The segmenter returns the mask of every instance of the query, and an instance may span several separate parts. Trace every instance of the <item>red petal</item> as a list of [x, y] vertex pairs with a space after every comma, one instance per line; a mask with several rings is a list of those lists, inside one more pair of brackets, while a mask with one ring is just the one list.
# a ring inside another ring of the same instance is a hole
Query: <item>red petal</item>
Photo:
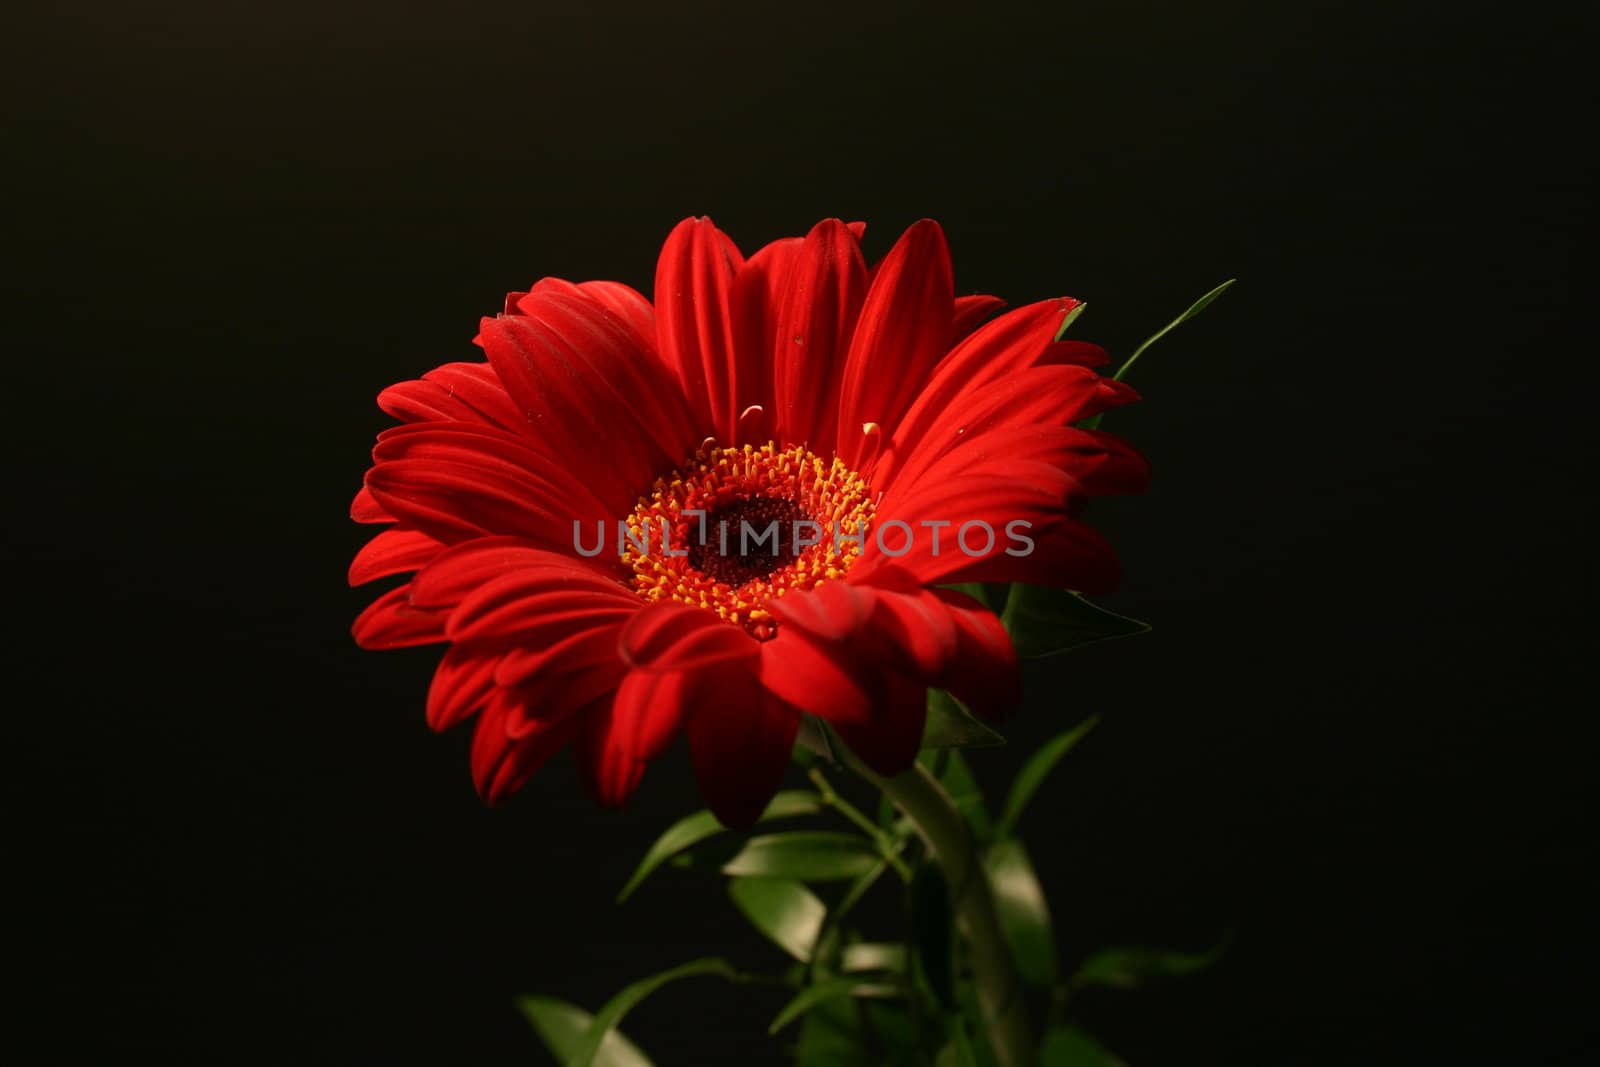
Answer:
[[655, 292], [658, 340], [662, 358], [674, 372], [702, 431], [714, 434], [721, 441], [732, 442], [741, 405], [736, 374], [736, 339], [734, 335], [731, 290], [741, 260], [731, 242], [706, 218], [692, 218], [681, 221], [665, 242], [657, 266]]
[[876, 484], [887, 485], [890, 477], [918, 447], [932, 423], [962, 399], [991, 384], [1041, 362], [1061, 321], [1077, 302], [1065, 299], [1039, 302], [1013, 310], [977, 330], [939, 362], [897, 426], [891, 428], [889, 446], [880, 454], [870, 473]]
[[891, 432], [935, 365], [950, 349], [954, 305], [953, 278], [948, 247], [939, 224], [925, 218], [909, 228], [879, 265], [853, 335], [844, 368], [839, 411], [839, 457], [854, 470], [860, 468], [866, 442], [861, 426], [876, 422], [885, 434]]
[[645, 764], [632, 758], [622, 742], [621, 731], [612, 707], [602, 707], [586, 712], [578, 742], [578, 763], [584, 784], [596, 802], [607, 807], [621, 807], [636, 789], [643, 775]]
[[399, 383], [383, 391], [378, 398], [380, 409], [403, 422], [447, 420], [494, 427], [520, 432], [524, 425], [524, 419], [489, 365], [482, 363], [453, 362], [434, 369], [418, 380]]
[[384, 577], [419, 569], [444, 550], [445, 545], [428, 535], [412, 530], [386, 530], [368, 541], [358, 553], [350, 565], [348, 577], [350, 586], [357, 586]]
[[629, 621], [620, 638], [619, 651], [624, 660], [637, 668], [654, 671], [681, 671], [728, 659], [753, 656], [756, 650], [755, 641], [741, 628], [729, 623], [710, 611], [672, 600], [661, 600], [644, 607]]
[[380, 524], [397, 522], [396, 517], [388, 513], [376, 499], [369, 488], [363, 485], [353, 499], [350, 514], [354, 522], [365, 524]]
[[498, 654], [473, 652], [453, 645], [446, 652], [434, 674], [428, 694], [426, 717], [430, 728], [441, 732], [457, 724], [479, 710], [495, 688], [493, 678], [498, 661]]
[[958, 647], [940, 675], [932, 680], [933, 684], [950, 692], [981, 717], [997, 722], [1020, 702], [1020, 670], [1013, 643], [1000, 619], [977, 601], [956, 591], [941, 589], [933, 592], [947, 604], [958, 633]]
[[400, 648], [445, 641], [445, 620], [441, 614], [416, 610], [409, 604], [409, 583], [386, 593], [367, 607], [352, 625], [352, 634], [359, 647], [371, 650]]
[[472, 743], [470, 759], [474, 780], [481, 795], [491, 804], [498, 803], [521, 787], [532, 774], [573, 737], [582, 720], [579, 715], [571, 714], [546, 721], [541, 729], [513, 741], [507, 734], [506, 726], [513, 712], [522, 706], [526, 697], [514, 690], [498, 689], [492, 696], [479, 719]]
[[741, 664], [730, 664], [718, 669], [722, 677], [707, 690], [687, 725], [691, 759], [699, 788], [709, 808], [724, 825], [737, 829], [752, 827], [780, 786], [792, 753], [800, 721], [799, 711], [770, 695]]
[[445, 629], [451, 641], [462, 642], [520, 637], [531, 645], [582, 628], [625, 620], [640, 609], [638, 599], [612, 582], [554, 567], [513, 572], [487, 583], [466, 596], [451, 615]]
[[644, 296], [629, 286], [612, 281], [591, 281], [578, 284], [577, 289], [614, 316], [634, 333], [642, 348], [652, 350], [657, 349], [657, 332], [655, 311]]
[[774, 425], [779, 441], [803, 444], [824, 455], [833, 450], [840, 383], [851, 336], [866, 293], [866, 267], [856, 240], [841, 221], [834, 219], [821, 221], [810, 231], [784, 281], [786, 293], [780, 314], [773, 361]]
[[704, 426], [695, 419], [669, 367], [656, 354], [653, 339], [645, 342], [634, 329], [592, 298], [584, 288], [548, 279], [537, 284], [522, 304], [531, 319], [543, 322], [567, 341], [594, 374], [612, 390], [612, 400], [655, 444], [657, 457], [676, 465], [704, 437]]
[[630, 595], [590, 565], [572, 557], [545, 549], [532, 542], [512, 537], [491, 537], [460, 543], [441, 553], [412, 580], [412, 603], [425, 608], [453, 608], [474, 591], [503, 576], [521, 572], [555, 573], [577, 583], [594, 580], [597, 596]]
[[764, 687], [776, 697], [804, 711], [835, 722], [865, 720], [873, 714], [872, 696], [862, 676], [867, 672], [855, 662], [847, 646], [814, 638], [798, 627], [779, 627], [777, 637], [760, 645], [759, 677]]
[[955, 297], [952, 327], [952, 343], [959, 342], [971, 334], [991, 316], [1006, 306], [1006, 301], [994, 296], [981, 294]]
[[[529, 432], [550, 454], [561, 457], [571, 471], [603, 501], [611, 514], [627, 513], [641, 488], [649, 484], [661, 462], [660, 450], [645, 427], [628, 417], [616, 391], [594, 365], [609, 366], [620, 378], [654, 362], [634, 344], [621, 343], [601, 351], [580, 353], [576, 346], [594, 346], [594, 336], [579, 326], [577, 313], [546, 298], [534, 308], [541, 313], [483, 321], [481, 339], [492, 365], [527, 418]], [[605, 321], [590, 307], [589, 318]], [[629, 336], [617, 329], [611, 340]]]
[[909, 769], [914, 762], [921, 744], [926, 712], [926, 686], [895, 672], [883, 672], [875, 698], [876, 714], [864, 722], [838, 722], [835, 726], [844, 742], [874, 771], [886, 777], [893, 777]]

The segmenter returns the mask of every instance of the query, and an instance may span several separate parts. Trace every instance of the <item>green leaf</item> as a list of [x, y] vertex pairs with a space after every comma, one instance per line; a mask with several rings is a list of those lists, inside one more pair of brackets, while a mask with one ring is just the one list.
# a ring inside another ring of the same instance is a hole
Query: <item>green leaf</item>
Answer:
[[[517, 1005], [560, 1064], [567, 1063], [592, 1025], [592, 1017], [586, 1012], [572, 1004], [555, 998], [539, 996], [526, 996], [518, 999]], [[592, 1061], [594, 1067], [652, 1067], [651, 1061], [621, 1033], [613, 1029], [604, 1039]]]
[[874, 844], [857, 834], [829, 831], [795, 831], [754, 837], [721, 868], [724, 874], [739, 877], [783, 878], [803, 881], [820, 881], [854, 879], [873, 869], [881, 858]]
[[822, 1002], [848, 996], [865, 997], [892, 997], [900, 995], [901, 991], [897, 986], [873, 979], [854, 976], [842, 976], [815, 983], [801, 990], [782, 1010], [769, 1026], [769, 1033], [775, 1034]]
[[917, 869], [910, 885], [910, 905], [913, 934], [919, 968], [940, 1005], [947, 1011], [955, 1007], [954, 980], [954, 940], [953, 917], [949, 892], [942, 874], [936, 864], [925, 860]]
[[1074, 592], [1047, 587], [1018, 584], [1013, 586], [1001, 619], [1011, 636], [1019, 658], [1038, 658], [1053, 655], [1099, 641], [1144, 633], [1150, 629], [1148, 624], [1101, 609]]
[[940, 689], [929, 689], [927, 703], [927, 714], [921, 748], [925, 750], [964, 747], [980, 747], [1005, 744], [1005, 738], [971, 714], [952, 696]]
[[1097, 986], [1121, 989], [1131, 989], [1152, 978], [1175, 977], [1194, 973], [1212, 966], [1226, 951], [1228, 938], [1204, 953], [1188, 953], [1142, 948], [1111, 948], [1094, 953], [1080, 967], [1071, 980], [1072, 987]]
[[1059, 974], [1051, 919], [1043, 892], [1022, 842], [1008, 838], [991, 846], [986, 857], [986, 865], [995, 897], [997, 913], [1003, 931], [1015, 957], [1018, 971], [1029, 984], [1043, 988], [1055, 986]]
[[687, 963], [631, 984], [611, 998], [595, 1016], [589, 1028], [567, 1059], [564, 1067], [593, 1067], [600, 1062], [596, 1058], [607, 1038], [628, 1012], [647, 997], [669, 983], [686, 978], [702, 976], [715, 976], [737, 980], [740, 976], [727, 961], [719, 957], [707, 957]]
[[1002, 814], [995, 828], [997, 838], [1010, 837], [1020, 817], [1032, 798], [1059, 761], [1085, 736], [1099, 723], [1099, 716], [1092, 716], [1076, 726], [1053, 738], [1032, 755], [1014, 779]]
[[1082, 1029], [1074, 1025], [1066, 1025], [1053, 1028], [1047, 1033], [1040, 1047], [1038, 1060], [1040, 1067], [1126, 1067], [1125, 1062], [1107, 1050]]
[[728, 884], [728, 891], [736, 906], [757, 929], [781, 948], [802, 963], [810, 961], [828, 909], [812, 892], [799, 882], [775, 878], [736, 878]]
[[1122, 380], [1142, 354], [1150, 347], [1179, 325], [1195, 317], [1217, 298], [1235, 283], [1236, 279], [1228, 279], [1197, 300], [1185, 311], [1138, 346], [1112, 377], [1116, 380]]
[[934, 1067], [978, 1067], [978, 1057], [973, 1044], [967, 1033], [963, 1018], [959, 1014], [951, 1017], [949, 1039], [935, 1060]]
[[[672, 825], [657, 839], [617, 897], [618, 904], [625, 901], [651, 873], [674, 856], [699, 843], [725, 832], [725, 827], [708, 811], [701, 811], [685, 817]], [[761, 817], [764, 821], [815, 814], [822, 810], [822, 798], [814, 792], [794, 790], [777, 793]]]
[[906, 964], [906, 948], [903, 944], [875, 942], [863, 942], [845, 946], [840, 954], [839, 965], [840, 972], [855, 973], [871, 971], [885, 971], [895, 973], [904, 973]]

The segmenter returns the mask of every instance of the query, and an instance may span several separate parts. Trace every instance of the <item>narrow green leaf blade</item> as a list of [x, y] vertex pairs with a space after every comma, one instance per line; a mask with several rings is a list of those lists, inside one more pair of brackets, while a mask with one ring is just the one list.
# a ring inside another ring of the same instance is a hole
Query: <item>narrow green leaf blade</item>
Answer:
[[786, 952], [802, 963], [810, 961], [827, 912], [825, 904], [802, 884], [792, 880], [773, 878], [735, 878], [728, 884], [728, 891], [736, 906], [758, 930]]
[[707, 957], [687, 963], [633, 983], [612, 997], [596, 1014], [589, 1028], [566, 1061], [565, 1067], [596, 1067], [598, 1055], [607, 1038], [631, 1009], [663, 986], [682, 979], [701, 976], [716, 976], [737, 980], [738, 974], [726, 960], [719, 957]]
[[865, 874], [877, 865], [880, 856], [874, 844], [861, 836], [845, 832], [823, 831], [796, 831], [755, 837], [721, 867], [724, 874], [737, 877], [780, 878], [806, 882], [853, 879]]
[[[592, 1024], [592, 1016], [571, 1003], [556, 998], [540, 996], [528, 996], [517, 999], [519, 1008], [559, 1063], [565, 1064], [575, 1052]], [[614, 1029], [604, 1039], [593, 1061], [594, 1067], [653, 1067], [650, 1060], [620, 1032]]]
[[1144, 352], [1176, 327], [1200, 314], [1209, 304], [1219, 297], [1235, 283], [1236, 279], [1229, 279], [1202, 296], [1180, 315], [1139, 345], [1113, 376], [1115, 380], [1122, 380], [1135, 363]]
[[1208, 968], [1216, 963], [1226, 950], [1229, 941], [1225, 940], [1206, 952], [1190, 953], [1143, 948], [1120, 947], [1102, 950], [1091, 955], [1079, 968], [1071, 980], [1072, 987], [1097, 986], [1121, 989], [1132, 989], [1152, 978], [1175, 977], [1191, 974]]
[[[699, 843], [723, 833], [725, 829], [709, 811], [700, 811], [685, 817], [672, 825], [658, 838], [617, 896], [617, 903], [625, 901], [654, 871], [673, 857]], [[822, 798], [812, 791], [791, 790], [777, 793], [761, 817], [761, 821], [766, 821], [815, 814], [822, 810]]]
[[1107, 611], [1073, 592], [1042, 586], [1015, 584], [1012, 588], [1001, 619], [1011, 636], [1019, 658], [1039, 658], [1058, 654], [1098, 641], [1140, 634], [1150, 630], [1148, 624]]
[[769, 1026], [769, 1033], [775, 1034], [823, 1002], [848, 996], [869, 997], [891, 997], [899, 995], [899, 988], [874, 979], [855, 976], [841, 976], [816, 983], [804, 988], [782, 1009]]
[[1001, 927], [1013, 952], [1019, 972], [1026, 982], [1039, 988], [1051, 988], [1057, 983], [1059, 973], [1051, 918], [1043, 892], [1023, 844], [1014, 838], [997, 842], [988, 850], [986, 862]]
[[1045, 744], [1030, 757], [1013, 781], [1001, 816], [995, 828], [996, 837], [1003, 838], [1011, 836], [1020, 817], [1034, 795], [1060, 760], [1099, 723], [1099, 716], [1092, 716], [1081, 723], [1057, 736]]
[[1071, 1024], [1052, 1028], [1046, 1035], [1039, 1050], [1039, 1067], [1126, 1067], [1125, 1062], [1106, 1049], [1095, 1039], [1080, 1027]]
[[996, 746], [1005, 744], [1005, 738], [966, 710], [958, 701], [942, 689], [929, 689], [927, 701], [927, 714], [921, 748], [925, 750], [932, 749]]

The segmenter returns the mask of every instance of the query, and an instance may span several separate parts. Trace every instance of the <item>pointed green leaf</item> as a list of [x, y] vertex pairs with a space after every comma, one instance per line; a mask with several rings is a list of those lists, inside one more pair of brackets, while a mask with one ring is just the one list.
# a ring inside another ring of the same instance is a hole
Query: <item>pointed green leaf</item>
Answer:
[[[651, 873], [674, 856], [699, 843], [725, 832], [725, 827], [708, 811], [701, 811], [685, 817], [672, 825], [657, 839], [617, 897], [618, 904], [625, 901]], [[822, 799], [817, 793], [794, 790], [776, 793], [760, 820], [766, 821], [815, 814], [822, 810]]]
[[1042, 586], [1015, 584], [1012, 588], [1002, 616], [1003, 623], [1010, 634], [1019, 658], [1037, 658], [1054, 655], [1098, 641], [1143, 633], [1151, 628], [1145, 623], [1110, 612], [1091, 603], [1076, 593]]
[[927, 714], [921, 746], [923, 750], [965, 747], [980, 747], [1005, 744], [1004, 737], [971, 714], [958, 701], [943, 690], [929, 689], [927, 701]]
[[[528, 996], [517, 999], [518, 1007], [534, 1028], [559, 1063], [566, 1064], [592, 1025], [592, 1017], [586, 1012], [572, 1004], [555, 998], [539, 996]], [[592, 1062], [595, 1067], [652, 1067], [651, 1061], [619, 1031], [613, 1029], [605, 1038]]]
[[1003, 812], [995, 828], [996, 837], [1003, 838], [1011, 836], [1020, 817], [1032, 798], [1059, 761], [1085, 736], [1099, 723], [1099, 716], [1092, 716], [1076, 726], [1064, 732], [1045, 744], [1030, 757], [1013, 781]]
[[1051, 918], [1042, 889], [1023, 845], [1017, 839], [1007, 839], [992, 845], [985, 858], [1002, 930], [1013, 952], [1018, 971], [1029, 984], [1044, 988], [1054, 986], [1059, 978]]
[[873, 869], [881, 858], [874, 844], [858, 834], [829, 831], [795, 831], [754, 837], [721, 868], [724, 874], [740, 877], [785, 878], [801, 881], [820, 881], [854, 879]]
[[564, 1067], [596, 1067], [598, 1053], [607, 1038], [630, 1010], [661, 987], [678, 980], [701, 976], [715, 976], [737, 980], [740, 976], [725, 959], [714, 957], [707, 957], [687, 963], [633, 983], [611, 998], [596, 1014], [588, 1030], [568, 1058]]
[[1142, 948], [1111, 948], [1094, 953], [1080, 967], [1071, 980], [1072, 987], [1099, 986], [1122, 989], [1131, 989], [1152, 978], [1173, 977], [1191, 974], [1212, 966], [1225, 952], [1228, 942], [1225, 938], [1221, 943], [1204, 953], [1188, 953]]
[[892, 997], [900, 995], [899, 987], [875, 979], [852, 976], [843, 976], [822, 981], [806, 987], [787, 1004], [769, 1026], [769, 1033], [775, 1034], [819, 1004], [829, 1000], [850, 996], [863, 997]]
[[1052, 1028], [1046, 1035], [1041, 1045], [1038, 1058], [1040, 1067], [1126, 1067], [1125, 1062], [1107, 1050], [1089, 1034], [1076, 1025], [1067, 1025]]
[[728, 891], [736, 906], [757, 929], [781, 948], [802, 963], [810, 960], [827, 911], [824, 903], [800, 882], [775, 878], [735, 878], [728, 884]]
[[1217, 298], [1235, 283], [1236, 279], [1228, 279], [1197, 300], [1180, 315], [1139, 345], [1113, 376], [1115, 380], [1122, 380], [1142, 354], [1150, 347], [1179, 325], [1195, 317]]

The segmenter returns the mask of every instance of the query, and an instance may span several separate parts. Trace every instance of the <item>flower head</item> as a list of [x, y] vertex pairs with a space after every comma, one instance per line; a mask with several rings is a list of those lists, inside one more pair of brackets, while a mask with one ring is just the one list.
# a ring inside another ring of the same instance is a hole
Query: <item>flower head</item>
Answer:
[[351, 583], [409, 574], [359, 616], [353, 634], [364, 648], [447, 643], [428, 698], [428, 722], [440, 731], [476, 717], [471, 763], [478, 789], [493, 802], [520, 787], [551, 755], [571, 743], [593, 794], [605, 804], [623, 803], [649, 763], [683, 733], [707, 805], [731, 826], [752, 823], [780, 783], [803, 713], [826, 719], [863, 760], [885, 776], [907, 769], [920, 746], [926, 687], [945, 687], [979, 714], [997, 718], [1017, 699], [1018, 667], [1009, 637], [993, 613], [951, 583], [1020, 581], [1097, 592], [1115, 585], [1118, 567], [1109, 546], [1077, 517], [1088, 497], [1143, 488], [1146, 464], [1117, 437], [1073, 425], [1136, 394], [1096, 371], [1106, 358], [1097, 346], [1054, 339], [1076, 300], [1044, 300], [985, 320], [1004, 305], [990, 296], [955, 297], [945, 236], [933, 221], [915, 223], [874, 267], [862, 258], [859, 228], [830, 219], [746, 257], [707, 219], [688, 219], [672, 231], [659, 259], [653, 302], [621, 283], [543, 280], [480, 324], [486, 362], [451, 363], [381, 393], [379, 405], [402, 424], [381, 433], [352, 517], [384, 526], [352, 562]]

